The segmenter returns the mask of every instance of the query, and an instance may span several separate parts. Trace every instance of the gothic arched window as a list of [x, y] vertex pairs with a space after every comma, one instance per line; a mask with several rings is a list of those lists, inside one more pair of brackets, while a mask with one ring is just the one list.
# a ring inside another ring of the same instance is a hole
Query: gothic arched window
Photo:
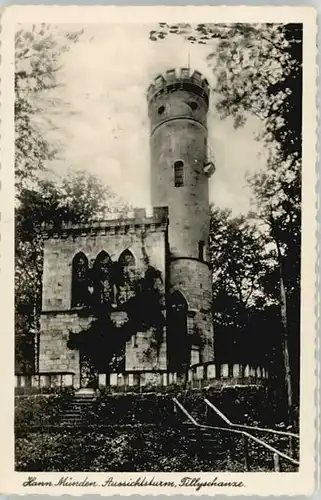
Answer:
[[99, 304], [109, 304], [113, 302], [113, 286], [111, 273], [112, 269], [112, 262], [110, 257], [108, 253], [102, 250], [98, 255], [94, 263], [93, 268], [93, 276], [94, 294], [95, 302]]
[[88, 260], [84, 253], [80, 252], [74, 256], [72, 263], [72, 288], [71, 307], [78, 307], [87, 306], [89, 297], [88, 286]]
[[186, 299], [179, 291], [174, 291], [169, 300], [168, 309], [167, 343], [168, 345], [168, 356], [169, 370], [173, 372], [182, 373], [186, 372], [190, 364], [190, 355], [191, 351], [188, 336], [187, 318], [188, 310], [188, 305]]
[[134, 296], [135, 274], [135, 259], [133, 255], [130, 250], [126, 249], [121, 254], [118, 261], [119, 265], [120, 278], [118, 292], [117, 300], [120, 304], [125, 302]]

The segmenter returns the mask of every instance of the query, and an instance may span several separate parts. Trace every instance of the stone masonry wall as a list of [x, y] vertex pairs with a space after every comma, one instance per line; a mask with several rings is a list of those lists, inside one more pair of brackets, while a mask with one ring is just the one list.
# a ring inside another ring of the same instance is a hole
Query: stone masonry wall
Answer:
[[52, 313], [48, 314], [42, 314], [40, 324], [41, 337], [40, 337], [39, 360], [39, 372], [73, 372], [75, 375], [75, 383], [77, 387], [79, 383], [80, 366], [79, 363], [79, 352], [76, 350], [72, 350], [67, 347], [69, 336], [69, 332], [77, 333], [88, 326], [93, 318], [80, 318], [77, 313]]
[[[176, 257], [187, 257], [198, 258], [198, 245], [201, 240], [205, 243], [206, 259], [208, 255], [209, 206], [208, 179], [204, 173], [204, 165], [206, 153], [207, 129], [198, 122], [183, 118], [166, 122], [157, 129], [150, 138], [151, 156], [151, 193], [153, 205], [169, 206], [169, 241], [172, 255]], [[174, 183], [174, 164], [177, 160], [184, 162], [184, 186], [176, 187]]]
[[[40, 339], [39, 370], [49, 372], [70, 371], [76, 373], [76, 383], [79, 383], [79, 355], [77, 351], [68, 349], [67, 344], [70, 329], [74, 334], [87, 327], [92, 319], [80, 317], [76, 311], [71, 312], [71, 293], [72, 261], [75, 254], [81, 251], [86, 255], [91, 266], [99, 252], [105, 250], [115, 262], [125, 249], [129, 249], [135, 257], [137, 269], [143, 272], [146, 267], [146, 257], [148, 265], [152, 266], [159, 271], [162, 278], [161, 286], [163, 297], [165, 293], [165, 230], [156, 230], [148, 232], [136, 231], [129, 233], [119, 233], [116, 228], [114, 234], [86, 234], [76, 237], [71, 234], [64, 237], [46, 239], [44, 245], [43, 301], [42, 306], [43, 313], [41, 318]], [[166, 346], [164, 341], [158, 353], [156, 347], [150, 351], [146, 357], [146, 349], [152, 342], [154, 334], [150, 331], [137, 333], [134, 344], [131, 339], [126, 346], [126, 369], [139, 370], [150, 369], [151, 366], [156, 366], [160, 369], [166, 369]]]
[[189, 335], [196, 331], [200, 335], [202, 342], [202, 348], [200, 354], [201, 362], [206, 362], [214, 360], [214, 341], [212, 317], [212, 296], [211, 273], [209, 268], [206, 264], [196, 260], [190, 259], [178, 259], [171, 262], [170, 269], [170, 293], [179, 290], [184, 296], [188, 304], [188, 308], [190, 315], [188, 325]]
[[147, 332], [139, 332], [126, 343], [126, 371], [167, 370], [166, 337], [166, 331], [164, 327], [163, 332], [163, 337], [162, 341], [158, 347], [155, 344], [155, 333], [151, 327]]
[[202, 309], [205, 311], [210, 311], [212, 306], [212, 296], [211, 273], [209, 268], [206, 264], [196, 260], [190, 259], [178, 259], [171, 262], [170, 267], [170, 293], [176, 290], [180, 290], [184, 295], [188, 303], [189, 309], [198, 311]]
[[42, 311], [65, 311], [71, 309], [71, 291], [72, 261], [74, 256], [81, 250], [87, 257], [91, 266], [99, 253], [102, 249], [109, 253], [112, 260], [116, 261], [125, 249], [129, 249], [135, 257], [137, 268], [145, 269], [145, 254], [148, 258], [150, 265], [155, 267], [161, 274], [165, 282], [165, 231], [143, 233], [136, 232], [124, 234], [87, 234], [75, 237], [71, 234], [64, 238], [52, 238], [45, 240], [44, 249], [43, 289], [42, 304]]

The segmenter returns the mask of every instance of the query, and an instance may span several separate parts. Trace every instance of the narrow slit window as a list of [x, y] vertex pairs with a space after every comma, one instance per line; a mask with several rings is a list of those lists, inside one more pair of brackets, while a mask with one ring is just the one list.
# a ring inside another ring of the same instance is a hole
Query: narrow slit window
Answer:
[[199, 241], [198, 246], [199, 256], [199, 260], [203, 262], [205, 259], [204, 253], [205, 247], [205, 242], [203, 241]]
[[181, 161], [176, 161], [174, 165], [174, 181], [175, 187], [180, 187], [184, 186], [184, 163]]

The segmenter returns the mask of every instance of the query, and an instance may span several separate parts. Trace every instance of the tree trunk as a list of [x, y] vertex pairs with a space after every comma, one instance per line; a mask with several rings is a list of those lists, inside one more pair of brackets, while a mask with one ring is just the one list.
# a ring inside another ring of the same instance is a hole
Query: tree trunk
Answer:
[[285, 382], [287, 394], [287, 403], [288, 411], [289, 425], [293, 425], [293, 407], [292, 388], [292, 384], [289, 352], [288, 341], [287, 313], [286, 298], [286, 294], [282, 269], [282, 265], [280, 262], [280, 299], [281, 311], [282, 335], [282, 343], [284, 364], [285, 376]]
[[271, 211], [270, 218], [272, 233], [276, 246], [279, 264], [280, 278], [280, 310], [282, 329], [282, 345], [284, 366], [286, 394], [287, 403], [288, 421], [289, 425], [293, 426], [293, 393], [291, 372], [288, 339], [287, 305], [286, 288], [285, 289], [283, 266], [283, 258], [279, 240], [276, 233], [274, 217]]

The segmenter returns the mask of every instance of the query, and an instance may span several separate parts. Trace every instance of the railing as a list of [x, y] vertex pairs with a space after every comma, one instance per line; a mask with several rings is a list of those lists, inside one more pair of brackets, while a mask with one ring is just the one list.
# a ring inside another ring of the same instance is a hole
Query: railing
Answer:
[[268, 379], [268, 373], [266, 369], [261, 367], [254, 368], [247, 365], [244, 366], [237, 364], [230, 365], [226, 364], [220, 364], [209, 363], [194, 365], [184, 374], [173, 373], [164, 371], [160, 372], [155, 371], [147, 372], [129, 371], [122, 373], [98, 374], [98, 387], [106, 387], [118, 391], [133, 391], [148, 388], [165, 388], [169, 386], [181, 386], [192, 389], [198, 389], [212, 387], [220, 387], [223, 385], [260, 385], [266, 383]]
[[[266, 369], [262, 367], [251, 367], [248, 365], [243, 366], [239, 364], [222, 364], [209, 363], [194, 365], [183, 374], [161, 371], [125, 371], [122, 373], [100, 373], [95, 376], [91, 382], [93, 387], [105, 388], [112, 392], [135, 392], [159, 390], [167, 391], [174, 387], [183, 387], [187, 389], [200, 389], [204, 388], [240, 385], [264, 385], [268, 379], [268, 373]], [[17, 374], [15, 386], [20, 392], [24, 392], [48, 389], [55, 389], [61, 387], [70, 387], [79, 388], [79, 376], [71, 372], [41, 372], [41, 373], [29, 375], [21, 374]]]
[[213, 409], [218, 416], [226, 423], [231, 427], [240, 429], [244, 429], [274, 434], [277, 435], [277, 434], [295, 438], [299, 440], [299, 435], [297, 434], [285, 431], [281, 431], [272, 429], [264, 428], [253, 426], [249, 426], [247, 425], [234, 423], [229, 420], [215, 405], [206, 398], [204, 398], [205, 403], [212, 409]]
[[279, 430], [241, 424], [231, 422], [226, 415], [225, 415], [211, 402], [206, 398], [204, 398], [206, 405], [214, 411], [219, 417], [225, 423], [231, 428], [241, 430], [245, 430], [251, 432], [258, 432], [263, 434], [279, 436], [283, 436], [289, 438], [289, 451], [291, 456], [293, 457], [296, 446], [295, 441], [296, 440], [298, 445], [299, 439], [299, 435], [291, 432], [283, 431]]
[[263, 447], [271, 452], [273, 458], [274, 468], [275, 472], [281, 472], [281, 467], [280, 458], [282, 458], [293, 465], [299, 468], [299, 461], [298, 461], [279, 450], [268, 444], [244, 430], [233, 429], [225, 427], [211, 426], [198, 423], [196, 420], [176, 398], [173, 398], [174, 403], [182, 412], [195, 427], [199, 429], [204, 429], [213, 431], [217, 431], [229, 433], [236, 435], [242, 436], [243, 440], [243, 446], [244, 462], [246, 470], [249, 471], [250, 469], [249, 463], [248, 442], [251, 441]]
[[51, 389], [60, 389], [70, 387], [70, 388], [74, 387], [74, 380], [75, 374], [72, 372], [41, 372], [41, 373], [29, 375], [21, 374], [15, 374], [15, 387], [18, 393], [26, 394], [35, 392], [39, 392]]

